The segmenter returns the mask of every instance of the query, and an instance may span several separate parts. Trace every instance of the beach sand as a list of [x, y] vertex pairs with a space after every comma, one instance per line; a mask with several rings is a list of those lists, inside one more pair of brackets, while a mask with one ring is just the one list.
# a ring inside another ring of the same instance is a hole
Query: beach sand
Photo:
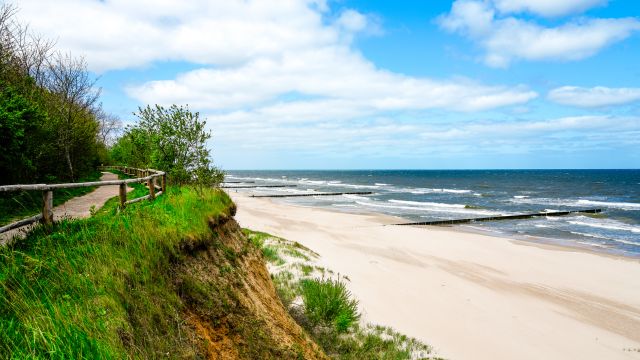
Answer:
[[389, 326], [432, 345], [441, 357], [455, 359], [640, 359], [640, 260], [596, 254], [580, 250], [470, 233], [437, 227], [383, 226], [399, 220], [388, 216], [351, 214], [320, 209], [282, 204], [266, 199], [251, 198], [238, 193], [229, 193], [239, 207], [236, 218], [242, 226], [296, 241], [319, 253], [322, 265], [350, 278], [348, 286], [358, 300], [366, 321]]

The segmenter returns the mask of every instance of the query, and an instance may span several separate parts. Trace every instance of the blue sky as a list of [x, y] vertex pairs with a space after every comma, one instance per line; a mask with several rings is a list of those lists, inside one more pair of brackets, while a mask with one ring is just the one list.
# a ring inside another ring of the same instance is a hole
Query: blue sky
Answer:
[[404, 168], [640, 168], [640, 26], [640, 8], [634, 0], [564, 0], [348, 1], [298, 0], [264, 1], [189, 1], [62, 0], [54, 2], [24, 0], [16, 3], [20, 11], [18, 16], [36, 32], [57, 40], [57, 48], [85, 58], [103, 90], [104, 107], [129, 122], [137, 106], [149, 104], [188, 104], [206, 118], [214, 136], [210, 144], [216, 163], [226, 169]]

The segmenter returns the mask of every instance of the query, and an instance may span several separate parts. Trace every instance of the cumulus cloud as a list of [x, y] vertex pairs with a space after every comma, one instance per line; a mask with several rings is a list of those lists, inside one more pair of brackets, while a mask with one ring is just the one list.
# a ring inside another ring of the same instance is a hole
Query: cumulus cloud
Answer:
[[[540, 6], [548, 3], [539, 1], [499, 1], [493, 2], [474, 0], [456, 0], [452, 6], [451, 11], [438, 19], [440, 26], [447, 31], [459, 33], [475, 41], [485, 52], [483, 59], [486, 64], [493, 67], [508, 67], [512, 61], [520, 59], [533, 61], [540, 60], [553, 60], [568, 61], [584, 59], [593, 55], [609, 45], [623, 40], [640, 29], [640, 21], [634, 18], [596, 19], [583, 18], [569, 21], [556, 27], [544, 27], [532, 21], [509, 16], [500, 16], [499, 12], [512, 12], [529, 9], [527, 6]], [[591, 3], [584, 1], [563, 2], [557, 1], [553, 3], [564, 4], [574, 11]]]
[[[276, 2], [227, 0], [221, 1], [195, 0], [186, 2], [167, 0], [116, 0], [94, 1], [59, 0], [55, 1], [21, 0], [19, 4], [19, 17], [28, 22], [32, 30], [57, 39], [57, 48], [85, 57], [91, 69], [98, 72], [144, 66], [156, 61], [183, 61], [203, 64], [232, 65], [244, 62], [259, 56], [270, 56], [297, 49], [306, 49], [338, 42], [339, 34], [335, 27], [322, 25], [322, 13], [328, 9], [325, 1], [303, 0], [284, 0]], [[342, 21], [354, 28], [366, 20], [357, 18], [356, 13], [348, 13]]]
[[608, 0], [522, 0], [494, 0], [496, 8], [502, 13], [518, 13], [527, 12], [547, 17], [556, 17], [571, 14], [580, 13], [591, 8], [607, 4]]
[[570, 86], [565, 86], [551, 90], [548, 95], [548, 99], [559, 104], [588, 108], [603, 107], [608, 106], [621, 105], [637, 101], [640, 101], [640, 88], [612, 88], [599, 86], [590, 88]]
[[[278, 101], [281, 96], [293, 93], [305, 97], [336, 99], [353, 108], [352, 112], [412, 109], [445, 108], [463, 111], [474, 111], [524, 103], [536, 97], [536, 93], [523, 86], [488, 86], [465, 80], [436, 80], [412, 77], [379, 69], [351, 46], [352, 38], [359, 33], [375, 32], [378, 25], [376, 19], [349, 8], [333, 15], [325, 0], [284, 0], [275, 2], [230, 0], [218, 1], [196, 0], [186, 3], [173, 1], [129, 0], [62, 0], [54, 2], [23, 0], [21, 4], [20, 16], [28, 20], [35, 31], [58, 36], [58, 47], [86, 57], [91, 69], [98, 72], [139, 67], [165, 61], [181, 61], [202, 66], [198, 69], [180, 74], [176, 78], [129, 85], [126, 90], [130, 96], [144, 103], [188, 103], [197, 108], [233, 111], [243, 107], [265, 106]], [[74, 22], [68, 21], [68, 13], [74, 13]]]
[[[260, 58], [243, 66], [227, 69], [200, 69], [185, 73], [173, 80], [154, 81], [129, 88], [130, 95], [144, 102], [179, 103], [187, 102], [199, 108], [210, 109], [224, 109], [262, 105], [267, 102], [277, 100], [280, 95], [292, 92], [325, 99], [339, 99], [343, 106], [380, 111], [435, 108], [446, 108], [461, 111], [472, 111], [489, 109], [509, 105], [524, 103], [536, 97], [536, 93], [523, 87], [486, 86], [467, 81], [439, 81], [409, 77], [378, 69], [359, 55], [343, 47], [328, 47], [319, 49], [286, 53], [277, 58]], [[316, 111], [323, 112], [323, 107], [318, 107]]]

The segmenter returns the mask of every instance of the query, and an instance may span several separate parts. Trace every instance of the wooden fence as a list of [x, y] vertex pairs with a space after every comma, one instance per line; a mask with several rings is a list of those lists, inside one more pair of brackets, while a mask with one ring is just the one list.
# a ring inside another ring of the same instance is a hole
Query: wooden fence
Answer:
[[[86, 187], [115, 185], [119, 185], [119, 195], [120, 205], [123, 209], [126, 205], [147, 199], [152, 200], [166, 192], [166, 173], [162, 171], [151, 169], [142, 169], [123, 166], [101, 166], [98, 170], [117, 170], [134, 177], [130, 179], [75, 183], [53, 184], [36, 184], [8, 185], [0, 186], [0, 192], [23, 191], [42, 191], [42, 211], [40, 214], [0, 227], [0, 233], [4, 232], [39, 221], [46, 225], [53, 224], [53, 190]], [[127, 184], [146, 182], [149, 190], [149, 194], [135, 199], [127, 200]]]

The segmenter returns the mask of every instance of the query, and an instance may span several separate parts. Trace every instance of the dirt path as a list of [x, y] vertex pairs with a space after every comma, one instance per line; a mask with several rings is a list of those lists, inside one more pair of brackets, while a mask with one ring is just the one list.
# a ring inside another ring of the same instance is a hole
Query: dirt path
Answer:
[[[108, 199], [118, 195], [119, 187], [118, 185], [110, 185], [108, 186], [102, 186], [91, 192], [85, 195], [73, 198], [63, 204], [58, 206], [53, 209], [54, 215], [54, 220], [57, 221], [68, 218], [85, 218], [90, 216], [92, 205], [97, 209], [102, 207]], [[118, 179], [117, 175], [112, 173], [103, 172], [100, 181], [114, 180]], [[132, 188], [128, 187], [127, 192], [133, 190]]]
[[[104, 205], [108, 199], [118, 195], [119, 189], [119, 185], [99, 186], [93, 191], [85, 195], [73, 198], [63, 204], [53, 208], [54, 218], [55, 221], [71, 218], [85, 218], [90, 216], [92, 206], [98, 209]], [[35, 225], [28, 225], [0, 234], [0, 246], [5, 244], [9, 240], [16, 236], [21, 238]], [[104, 172], [100, 180], [102, 181], [118, 179], [117, 175], [112, 173]], [[134, 188], [128, 187], [126, 191], [130, 192]]]

